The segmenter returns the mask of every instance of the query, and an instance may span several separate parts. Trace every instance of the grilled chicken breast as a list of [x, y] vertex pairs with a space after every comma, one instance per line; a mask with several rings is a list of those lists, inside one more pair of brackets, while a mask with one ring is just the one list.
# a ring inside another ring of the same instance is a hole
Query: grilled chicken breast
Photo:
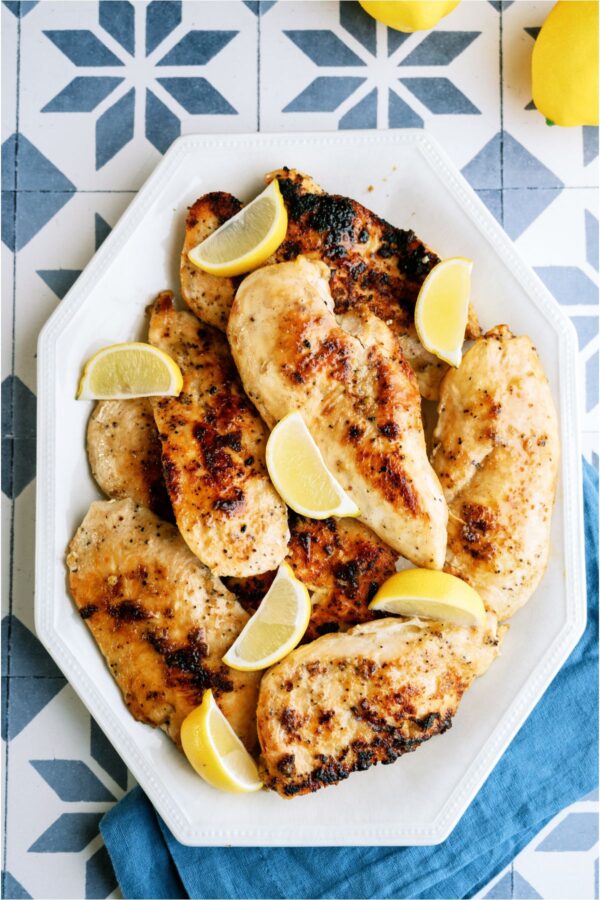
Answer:
[[479, 630], [415, 619], [385, 619], [357, 626], [345, 634], [327, 635], [292, 652], [262, 677], [257, 712], [258, 733], [262, 752], [260, 773], [267, 787], [286, 797], [308, 793], [347, 778], [349, 774], [380, 762], [391, 763], [404, 753], [415, 749], [427, 739], [448, 729], [465, 690], [475, 678], [485, 672], [497, 654], [502, 631], [497, 629], [495, 617], [489, 613], [486, 629]]
[[390, 359], [376, 340], [368, 346], [338, 326], [333, 313], [326, 265], [300, 258], [295, 261], [262, 268], [247, 277], [236, 293], [228, 324], [230, 346], [245, 388], [269, 427], [295, 409], [301, 412], [331, 471], [358, 504], [362, 518], [388, 545], [417, 565], [441, 569], [445, 556], [447, 510], [440, 486], [427, 458], [420, 411], [420, 399], [413, 372], [404, 361]]
[[201, 702], [204, 689], [212, 688], [217, 703], [249, 750], [253, 749], [256, 737], [255, 716], [259, 673], [240, 673], [225, 666], [220, 660], [249, 618], [238, 602], [190, 551], [175, 528], [130, 500], [94, 502], [70, 544], [67, 558], [69, 589], [80, 614], [89, 627], [118, 684], [130, 712], [138, 720], [163, 729], [179, 746], [181, 721]]
[[544, 573], [548, 559], [552, 508], [555, 496], [559, 457], [559, 442], [557, 418], [548, 382], [530, 338], [513, 336], [506, 326], [498, 326], [479, 339], [464, 357], [459, 368], [449, 371], [442, 384], [438, 422], [434, 435], [433, 465], [440, 479], [450, 509], [446, 570], [464, 579], [479, 592], [486, 606], [504, 621], [529, 599]]
[[182, 297], [189, 307], [203, 322], [225, 331], [234, 294], [242, 277], [230, 278], [211, 275], [196, 268], [188, 259], [188, 252], [204, 240], [227, 220], [241, 210], [242, 204], [232, 195], [221, 192], [214, 192], [202, 196], [189, 208], [186, 219], [184, 243], [180, 263], [180, 281]]
[[[286, 558], [297, 578], [305, 584], [311, 594], [312, 613], [303, 641], [310, 641], [326, 633], [339, 631], [374, 618], [367, 606], [379, 587], [395, 570], [397, 555], [368, 528], [352, 519], [311, 520], [290, 512], [290, 541]], [[274, 572], [248, 579], [226, 579], [226, 585], [238, 598], [245, 609], [255, 611], [274, 578]]]
[[188, 546], [215, 574], [237, 576], [253, 575], [276, 568], [285, 556], [289, 536], [286, 508], [270, 482], [264, 460], [267, 431], [244, 393], [223, 334], [217, 330], [201, 323], [191, 313], [175, 311], [171, 293], [160, 294], [153, 308], [149, 332], [149, 342], [168, 353], [179, 363], [183, 376], [183, 389], [178, 397], [152, 398], [152, 404], [162, 446], [162, 459], [166, 482], [178, 527]]
[[[437, 400], [440, 382], [449, 367], [423, 348], [419, 341], [414, 324], [414, 307], [423, 280], [439, 258], [410, 231], [396, 228], [354, 200], [326, 193], [307, 175], [285, 168], [269, 174], [267, 181], [277, 177], [288, 212], [288, 230], [285, 240], [268, 263], [289, 261], [301, 254], [312, 259], [325, 261], [330, 270], [330, 288], [339, 320], [343, 327], [346, 314], [366, 320], [374, 316], [387, 324], [416, 375], [422, 397]], [[239, 202], [229, 194], [219, 192], [202, 196], [189, 210], [181, 269], [182, 296], [202, 320], [221, 328], [226, 321], [240, 279], [215, 278], [196, 269], [187, 261], [187, 251], [203, 240], [240, 208]], [[475, 312], [471, 306], [466, 336], [470, 339], [478, 338], [480, 331]]]
[[131, 498], [137, 503], [150, 509], [164, 519], [172, 520], [173, 516], [162, 473], [161, 448], [150, 402], [147, 398], [122, 400], [104, 400], [97, 403], [89, 420], [87, 431], [87, 452], [93, 476], [102, 491], [109, 497], [115, 499]]

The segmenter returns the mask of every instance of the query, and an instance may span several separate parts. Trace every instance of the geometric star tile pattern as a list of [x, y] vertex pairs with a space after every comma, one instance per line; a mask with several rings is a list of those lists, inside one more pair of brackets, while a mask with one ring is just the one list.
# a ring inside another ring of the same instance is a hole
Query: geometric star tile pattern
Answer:
[[[14, 332], [2, 385], [3, 503], [5, 552], [9, 573], [2, 625], [2, 728], [7, 785], [3, 894], [8, 897], [43, 896], [50, 879], [58, 897], [107, 897], [117, 884], [98, 830], [98, 819], [133, 782], [124, 764], [31, 631], [33, 591], [25, 544], [33, 546], [32, 481], [35, 475], [35, 330], [64, 296], [165, 150], [179, 134], [195, 132], [421, 128], [435, 136], [574, 322], [579, 341], [585, 454], [598, 465], [598, 128], [549, 129], [532, 104], [527, 61], [550, 2], [464, 2], [431, 33], [402, 34], [373, 21], [354, 0], [308, 2], [113, 0], [6, 2], [2, 4], [4, 45], [3, 76], [15, 93], [5, 105], [2, 135], [2, 251]], [[478, 897], [594, 897], [594, 865], [597, 858], [597, 795], [584, 798], [552, 821]], [[39, 815], [24, 819], [22, 795], [33, 786]]]

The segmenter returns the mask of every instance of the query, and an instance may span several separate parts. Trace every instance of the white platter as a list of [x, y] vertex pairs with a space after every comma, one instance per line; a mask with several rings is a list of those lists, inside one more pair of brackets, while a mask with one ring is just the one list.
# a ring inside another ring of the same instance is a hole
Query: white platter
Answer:
[[[439, 843], [447, 837], [582, 634], [586, 617], [576, 365], [577, 341], [571, 322], [516, 252], [509, 239], [436, 144], [422, 131], [283, 135], [190, 136], [177, 140], [45, 327], [39, 339], [36, 594], [36, 627], [40, 638], [175, 835], [182, 843], [202, 845], [410, 845]], [[66, 545], [98, 491], [91, 478], [84, 453], [85, 426], [92, 405], [73, 400], [82, 362], [103, 344], [143, 338], [144, 308], [162, 288], [178, 289], [178, 259], [186, 207], [205, 191], [227, 190], [247, 201], [261, 189], [263, 173], [284, 165], [307, 171], [329, 191], [352, 196], [400, 227], [411, 228], [442, 256], [463, 255], [474, 259], [473, 298], [484, 329], [503, 322], [533, 338], [547, 371], [560, 418], [562, 441], [561, 475], [553, 521], [550, 563], [543, 582], [527, 606], [513, 618], [499, 661], [466, 693], [451, 730], [389, 766], [358, 773], [339, 786], [286, 802], [271, 792], [242, 796], [220, 794], [202, 783], [164, 734], [133, 721], [90, 633], [73, 606], [66, 589], [64, 558]]]

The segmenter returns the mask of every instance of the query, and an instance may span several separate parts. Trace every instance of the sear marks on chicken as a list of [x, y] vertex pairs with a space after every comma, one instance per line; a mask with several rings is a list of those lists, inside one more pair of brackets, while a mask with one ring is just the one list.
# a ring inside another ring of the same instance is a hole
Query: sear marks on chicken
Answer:
[[162, 728], [179, 746], [181, 721], [201, 702], [204, 690], [211, 687], [218, 705], [250, 751], [256, 743], [255, 709], [260, 674], [235, 672], [222, 663], [222, 657], [247, 622], [249, 616], [215, 576], [191, 553], [174, 526], [128, 500], [94, 502], [69, 545], [67, 559], [69, 589], [82, 618], [86, 622], [107, 662], [132, 715], [139, 721]]
[[87, 430], [87, 452], [93, 476], [102, 491], [112, 499], [130, 498], [140, 505], [148, 508], [164, 519], [173, 521], [173, 514], [162, 474], [161, 447], [150, 402], [146, 397], [123, 400], [104, 400], [97, 403], [89, 420]]
[[485, 672], [496, 656], [504, 628], [498, 629], [494, 614], [489, 613], [485, 629], [470, 629], [442, 623], [387, 618], [357, 626], [345, 634], [327, 635], [297, 649], [262, 676], [257, 712], [258, 734], [261, 747], [261, 774], [266, 786], [287, 798], [316, 791], [345, 779], [353, 772], [366, 769], [380, 762], [388, 764], [449, 728], [463, 694], [475, 678]]
[[264, 459], [267, 434], [264, 424], [244, 393], [224, 335], [216, 329], [200, 323], [192, 313], [175, 311], [171, 294], [165, 291], [155, 302], [150, 321], [149, 340], [176, 360], [183, 373], [183, 389], [178, 397], [152, 398], [152, 407], [162, 446], [162, 460], [166, 484], [180, 532], [190, 548], [215, 574], [237, 576], [258, 574], [276, 568], [284, 558], [289, 537], [286, 508], [269, 480]]
[[[378, 588], [395, 570], [397, 555], [367, 527], [351, 519], [311, 520], [290, 512], [290, 541], [286, 560], [292, 568], [296, 577], [305, 584], [311, 594], [312, 613], [303, 641], [310, 641], [326, 633], [342, 631], [353, 625], [370, 620], [374, 617], [368, 606]], [[275, 572], [249, 579], [226, 579], [227, 586], [238, 598], [245, 609], [255, 611], [274, 578]]]
[[[398, 344], [398, 348], [416, 373], [420, 392], [426, 399], [437, 400], [439, 386], [448, 366], [424, 349], [419, 341], [414, 324], [414, 307], [422, 283], [439, 258], [409, 230], [396, 228], [357, 202], [346, 197], [326, 193], [308, 175], [284, 168], [269, 174], [267, 180], [278, 179], [288, 214], [287, 238], [267, 263], [290, 261], [300, 255], [325, 262], [330, 269], [330, 287], [339, 321], [345, 327], [344, 317], [349, 313], [354, 320], [376, 317], [388, 325]], [[187, 261], [187, 252], [207, 237], [226, 220], [228, 208], [234, 215], [241, 206], [230, 194], [220, 192], [204, 195], [189, 209], [181, 268], [182, 296], [201, 320], [224, 328], [240, 279], [215, 278], [196, 269]], [[475, 313], [471, 306], [466, 337], [473, 340], [481, 334]]]
[[528, 600], [543, 576], [548, 561], [552, 510], [556, 491], [559, 457], [558, 421], [548, 382], [536, 351], [528, 337], [514, 337], [505, 325], [493, 328], [466, 353], [460, 367], [449, 372], [442, 383], [438, 422], [435, 430], [432, 463], [440, 479], [450, 511], [445, 569], [465, 580], [478, 591], [488, 609], [493, 610], [501, 621], [511, 616]]
[[293, 262], [263, 267], [245, 278], [237, 292], [229, 319], [227, 335], [246, 392], [270, 427], [291, 411], [300, 411], [329, 468], [361, 509], [361, 518], [390, 547], [417, 565], [441, 569], [445, 554], [447, 509], [439, 483], [427, 459], [420, 408], [420, 399], [414, 374], [405, 362], [389, 357], [385, 344], [391, 332], [377, 319], [377, 332], [360, 341], [338, 325], [333, 312], [326, 265], [300, 257]]
[[201, 197], [189, 208], [186, 218], [184, 243], [180, 261], [180, 280], [182, 297], [189, 307], [203, 322], [225, 331], [230, 309], [236, 289], [241, 281], [241, 277], [231, 278], [211, 275], [196, 268], [188, 259], [188, 252], [204, 240], [229, 219], [242, 209], [242, 204], [232, 195], [222, 192], [212, 192]]

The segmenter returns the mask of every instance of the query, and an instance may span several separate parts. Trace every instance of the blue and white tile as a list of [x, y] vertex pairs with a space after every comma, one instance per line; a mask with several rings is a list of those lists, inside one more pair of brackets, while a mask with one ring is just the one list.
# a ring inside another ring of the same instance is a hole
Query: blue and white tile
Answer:
[[[18, 254], [16, 272], [19, 301], [16, 312], [16, 353], [15, 374], [35, 393], [35, 377], [37, 337], [42, 326], [82, 270], [92, 257], [104, 237], [116, 223], [135, 195], [131, 192], [77, 192], [69, 195], [68, 200], [45, 222], [45, 213], [34, 225], [30, 219], [24, 224], [26, 218], [19, 203], [17, 229], [19, 234], [22, 227], [28, 239]], [[40, 193], [33, 191], [30, 195], [32, 210]], [[39, 229], [29, 238], [35, 227]]]
[[[185, 2], [154, 3], [104, 2], [74, 2], [45, 2], [37, 6], [22, 22], [21, 59], [21, 131], [64, 175], [79, 190], [136, 190], [146, 179], [166, 149], [179, 134], [191, 132], [247, 131], [256, 129], [257, 85], [257, 17], [241, 2]], [[65, 147], [77, 147], [77, 152], [65, 152]]]
[[497, 68], [499, 26], [497, 13], [488, 3], [469, 3], [457, 8], [434, 32], [405, 35], [370, 20], [356, 1], [312, 3], [288, 2], [277, 4], [261, 17], [260, 125], [264, 131], [425, 127], [440, 140], [458, 165], [463, 166], [500, 127], [499, 92], [492, 79], [472, 79], [472, 73], [486, 67]]
[[1, 87], [2, 113], [2, 120], [0, 132], [2, 144], [15, 130], [17, 115], [17, 93], [16, 89], [17, 77], [17, 54], [19, 21], [6, 6], [2, 5], [0, 9], [0, 19], [2, 30], [2, 51], [1, 68], [2, 80]]
[[[102, 841], [98, 832], [98, 822], [103, 813], [122, 796], [128, 784], [126, 770], [70, 687], [65, 686], [10, 740], [8, 795], [8, 823], [6, 868], [32, 897], [66, 898], [115, 896], [116, 881], [101, 849]], [[29, 681], [29, 689], [35, 695], [34, 679], [13, 678], [11, 682]], [[50, 678], [36, 680], [47, 685]]]
[[598, 856], [598, 805], [596, 792], [595, 799], [583, 800], [563, 811], [549, 823], [514, 861], [514, 873], [531, 886], [534, 892], [527, 894], [514, 894], [513, 896], [543, 897], [547, 900], [577, 900], [597, 897], [597, 876], [595, 872]]
[[554, 4], [548, 0], [520, 0], [505, 7], [502, 14], [503, 22], [502, 62], [503, 66], [503, 118], [505, 130], [523, 143], [527, 150], [552, 171], [567, 186], [598, 186], [598, 128], [565, 128], [548, 126], [543, 116], [534, 108], [529, 108], [532, 99], [531, 82], [531, 57], [536, 31], [543, 23]]

